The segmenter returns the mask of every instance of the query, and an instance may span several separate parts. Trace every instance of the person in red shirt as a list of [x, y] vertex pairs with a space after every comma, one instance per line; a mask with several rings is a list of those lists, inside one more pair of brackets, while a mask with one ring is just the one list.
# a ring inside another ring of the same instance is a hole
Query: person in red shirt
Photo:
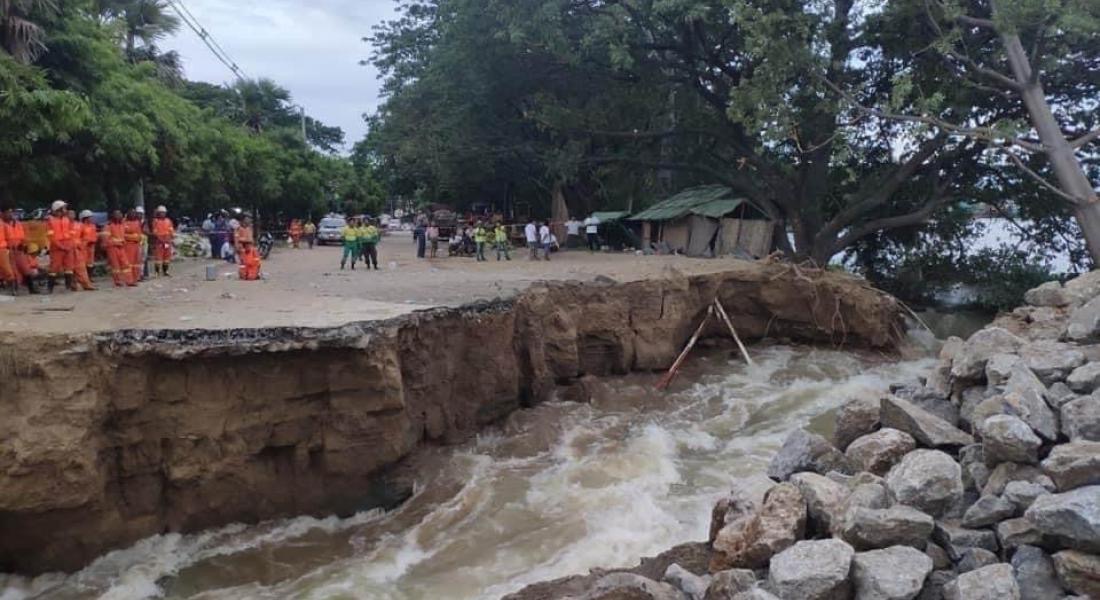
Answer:
[[172, 222], [167, 216], [167, 209], [163, 206], [157, 206], [151, 228], [153, 239], [153, 258], [154, 272], [158, 275], [169, 276], [168, 269], [173, 256], [175, 230]]

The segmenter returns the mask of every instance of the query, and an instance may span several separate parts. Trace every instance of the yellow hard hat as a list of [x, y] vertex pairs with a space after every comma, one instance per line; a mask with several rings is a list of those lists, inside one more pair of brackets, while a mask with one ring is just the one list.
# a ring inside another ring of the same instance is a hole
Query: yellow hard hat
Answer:
[[26, 249], [27, 253], [32, 254], [37, 254], [39, 250], [38, 244], [32, 243], [26, 243]]

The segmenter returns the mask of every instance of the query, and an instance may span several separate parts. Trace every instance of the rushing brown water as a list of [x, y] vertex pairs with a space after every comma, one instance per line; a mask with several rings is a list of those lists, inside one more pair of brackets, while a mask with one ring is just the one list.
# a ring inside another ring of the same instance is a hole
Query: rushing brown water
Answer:
[[672, 392], [660, 395], [652, 390], [653, 374], [604, 381], [593, 404], [550, 403], [518, 413], [464, 446], [436, 450], [416, 461], [420, 467], [416, 495], [397, 511], [363, 513], [347, 519], [300, 518], [248, 526], [231, 526], [198, 534], [157, 536], [104, 556], [79, 573], [29, 579], [0, 575], [0, 600], [101, 598], [123, 600], [150, 598], [241, 599], [493, 599], [528, 584], [603, 567], [628, 566], [679, 543], [705, 539], [711, 504], [726, 491], [731, 477], [762, 469], [790, 430], [804, 425], [820, 426], [820, 417], [851, 396], [881, 394], [890, 383], [914, 379], [930, 367], [931, 360], [892, 362], [845, 352], [779, 346], [753, 349], [758, 364], [751, 369], [722, 351], [697, 356]]

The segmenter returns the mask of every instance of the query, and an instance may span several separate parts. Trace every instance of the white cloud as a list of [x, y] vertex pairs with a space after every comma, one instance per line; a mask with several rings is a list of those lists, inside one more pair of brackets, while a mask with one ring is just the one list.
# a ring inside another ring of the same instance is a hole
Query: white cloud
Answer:
[[[307, 113], [324, 122], [344, 128], [349, 145], [362, 138], [366, 129], [362, 116], [377, 107], [380, 83], [375, 69], [358, 65], [360, 60], [369, 57], [371, 48], [360, 40], [371, 33], [372, 27], [394, 16], [395, 0], [183, 0], [187, 7], [248, 77], [269, 77], [291, 92], [294, 101], [306, 107]], [[216, 59], [194, 32], [184, 27], [177, 36], [161, 44], [165, 49], [178, 51], [183, 59], [186, 76], [190, 79], [222, 84], [233, 80], [233, 74]]]

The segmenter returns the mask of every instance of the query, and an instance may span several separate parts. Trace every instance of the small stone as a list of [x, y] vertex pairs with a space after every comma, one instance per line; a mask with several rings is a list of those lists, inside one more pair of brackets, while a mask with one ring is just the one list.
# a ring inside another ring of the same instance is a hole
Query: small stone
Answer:
[[832, 470], [844, 473], [851, 473], [852, 471], [845, 456], [821, 436], [797, 428], [786, 439], [782, 447], [770, 462], [767, 472], [768, 476], [778, 481], [784, 481], [797, 472], [809, 471], [820, 474], [825, 474]]
[[705, 600], [728, 600], [735, 597], [739, 593], [749, 590], [754, 587], [757, 581], [755, 573], [748, 569], [730, 569], [714, 573], [711, 577], [710, 583], [706, 591]]
[[1074, 593], [1091, 598], [1100, 598], [1100, 556], [1070, 550], [1054, 553], [1052, 558], [1058, 578], [1062, 585]]
[[1002, 495], [1008, 483], [1012, 481], [1025, 481], [1038, 484], [1053, 492], [1056, 488], [1052, 480], [1035, 466], [1015, 463], [1001, 463], [994, 468], [989, 477], [988, 481], [982, 490], [982, 495]]
[[917, 548], [924, 548], [931, 534], [935, 524], [932, 517], [920, 511], [904, 505], [896, 505], [886, 509], [875, 509], [859, 507], [852, 507], [845, 515], [838, 534], [846, 541], [858, 549], [863, 550], [882, 548], [901, 545]]
[[1065, 434], [1071, 441], [1085, 440], [1089, 441], [1100, 442], [1100, 399], [1095, 396], [1084, 396], [1065, 403], [1060, 410], [1062, 426]]
[[859, 600], [910, 600], [919, 594], [926, 579], [933, 569], [933, 560], [918, 550], [905, 546], [895, 546], [890, 548], [859, 553], [854, 556], [851, 567], [851, 575], [855, 589], [855, 597]]
[[1044, 543], [1044, 538], [1035, 525], [1025, 518], [1016, 518], [1003, 521], [996, 526], [996, 535], [1001, 547], [1007, 552], [1014, 548], [1026, 545], [1038, 545]]
[[854, 468], [866, 471], [882, 476], [886, 474], [903, 456], [916, 448], [916, 443], [912, 436], [896, 429], [886, 428], [860, 437], [850, 443], [846, 450], [845, 454]]
[[1066, 338], [1072, 341], [1081, 342], [1094, 341], [1100, 334], [1100, 298], [1093, 298], [1072, 312], [1069, 319], [1066, 330]]
[[1093, 392], [1100, 384], [1100, 362], [1092, 362], [1077, 368], [1070, 373], [1066, 380], [1068, 387], [1075, 392], [1086, 394]]
[[881, 425], [908, 433], [922, 445], [933, 448], [966, 446], [974, 443], [973, 437], [940, 418], [910, 403], [898, 398], [888, 397], [882, 400], [880, 413]]
[[590, 591], [585, 597], [590, 598], [620, 597], [629, 598], [637, 598], [641, 596], [649, 600], [682, 600], [683, 597], [679, 590], [666, 583], [657, 582], [640, 575], [624, 572], [618, 572], [606, 575], [599, 579]]
[[1068, 548], [1091, 552], [1100, 551], [1100, 486], [1088, 486], [1057, 494], [1051, 494], [1037, 498], [1025, 514], [1025, 518], [1034, 524], [1042, 535], [1057, 539]]
[[[841, 540], [828, 539], [816, 541], [802, 541], [776, 555], [771, 559], [768, 579], [769, 589], [782, 598], [796, 598], [808, 600], [841, 600], [849, 597], [850, 589], [848, 578], [854, 553], [853, 548]], [[918, 552], [921, 558], [928, 559]]]
[[889, 507], [890, 503], [888, 494], [884, 485], [871, 483], [856, 486], [845, 501], [842, 507], [842, 514], [846, 515], [848, 511], [855, 507], [859, 507], [873, 509], [884, 509]]
[[677, 564], [673, 563], [666, 570], [662, 579], [665, 582], [682, 591], [693, 600], [704, 600], [709, 584], [708, 578], [698, 576]]
[[953, 562], [961, 559], [966, 548], [982, 548], [991, 552], [997, 552], [999, 548], [995, 533], [984, 529], [972, 529], [964, 528], [952, 522], [941, 521], [936, 523], [932, 534], [933, 540], [944, 548]]
[[760, 508], [724, 526], [718, 533], [712, 545], [713, 550], [710, 563], [710, 571], [715, 572], [737, 567], [762, 568], [774, 554], [788, 548], [804, 536], [807, 515], [805, 501], [797, 487], [789, 483], [780, 483], [770, 490]]
[[957, 352], [953, 359], [951, 375], [955, 378], [961, 380], [978, 380], [984, 375], [984, 371], [989, 358], [998, 353], [1015, 352], [1025, 341], [1000, 327], [988, 327], [979, 331], [969, 338]]
[[1041, 340], [1023, 346], [1020, 350], [1020, 356], [1026, 364], [1044, 384], [1050, 386], [1064, 381], [1073, 370], [1086, 363], [1085, 355], [1073, 345], [1055, 341]]
[[1011, 565], [1003, 563], [998, 563], [959, 575], [955, 580], [944, 587], [944, 599], [949, 600], [1019, 600], [1020, 592], [1016, 583]]
[[740, 593], [733, 597], [733, 600], [782, 600], [765, 589], [758, 585]]
[[807, 504], [810, 529], [827, 534], [842, 517], [843, 505], [850, 493], [846, 486], [839, 484], [824, 476], [808, 472], [794, 474], [789, 480], [802, 492]]
[[992, 466], [1003, 462], [1032, 463], [1038, 462], [1038, 450], [1043, 442], [1022, 419], [1011, 415], [993, 415], [980, 424], [979, 429], [982, 439], [984, 454], [987, 464]]
[[1050, 491], [1038, 484], [1024, 481], [1012, 481], [1005, 486], [1003, 498], [1013, 504], [1016, 509], [1016, 514], [1021, 514], [1040, 496], [1050, 494]]
[[1062, 405], [1078, 397], [1078, 395], [1074, 392], [1063, 382], [1056, 382], [1049, 387], [1045, 397], [1048, 403], [1054, 410], [1059, 410]]
[[952, 567], [952, 562], [946, 551], [936, 543], [929, 541], [925, 548], [925, 553], [933, 562], [933, 569], [940, 570]]
[[998, 386], [1006, 384], [1016, 365], [1022, 363], [1023, 359], [1016, 354], [998, 353], [989, 358], [985, 370], [987, 383], [991, 386]]
[[712, 511], [710, 531], [708, 541], [713, 542], [718, 532], [727, 524], [743, 517], [762, 506], [766, 494], [777, 484], [761, 473], [756, 473], [748, 476], [735, 478], [731, 483], [731, 492], [716, 503]]
[[[1005, 387], [1003, 397], [1011, 409], [1009, 413], [1018, 416], [1028, 424], [1038, 435], [1048, 441], [1055, 441], [1058, 436], [1058, 419], [1045, 400], [1047, 389], [1034, 373], [1024, 365], [1018, 365], [1014, 370]], [[981, 423], [980, 419], [974, 422]]]
[[879, 421], [880, 402], [877, 398], [871, 397], [852, 398], [841, 406], [837, 413], [833, 440], [837, 449], [845, 450], [851, 442], [860, 437], [878, 429]]
[[937, 450], [915, 450], [907, 455], [891, 469], [886, 478], [887, 488], [894, 498], [899, 502], [916, 508], [934, 516], [942, 515], [962, 498], [963, 490], [961, 468], [949, 455]]
[[962, 552], [961, 557], [956, 566], [958, 573], [965, 573], [991, 565], [999, 562], [998, 557], [990, 551], [980, 548], [965, 548]]
[[1013, 555], [1011, 562], [1020, 591], [1022, 600], [1043, 600], [1060, 597], [1063, 592], [1061, 584], [1058, 580], [1053, 561], [1043, 550], [1034, 546], [1021, 545]]
[[1053, 481], [1059, 491], [1066, 491], [1083, 486], [1100, 484], [1100, 442], [1086, 441], [1077, 441], [1072, 443], [1055, 446], [1047, 457], [1041, 464], [1043, 470]]
[[963, 478], [965, 490], [966, 489], [980, 494], [981, 491], [987, 483], [990, 476], [990, 469], [983, 463], [973, 463], [963, 467]]
[[1016, 505], [1000, 497], [994, 496], [983, 496], [967, 509], [960, 524], [968, 528], [977, 528], [989, 526], [1013, 516], [1016, 511]]
[[915, 600], [943, 600], [944, 596], [944, 587], [956, 579], [958, 575], [954, 570], [942, 569], [937, 569], [929, 575], [921, 592]]

